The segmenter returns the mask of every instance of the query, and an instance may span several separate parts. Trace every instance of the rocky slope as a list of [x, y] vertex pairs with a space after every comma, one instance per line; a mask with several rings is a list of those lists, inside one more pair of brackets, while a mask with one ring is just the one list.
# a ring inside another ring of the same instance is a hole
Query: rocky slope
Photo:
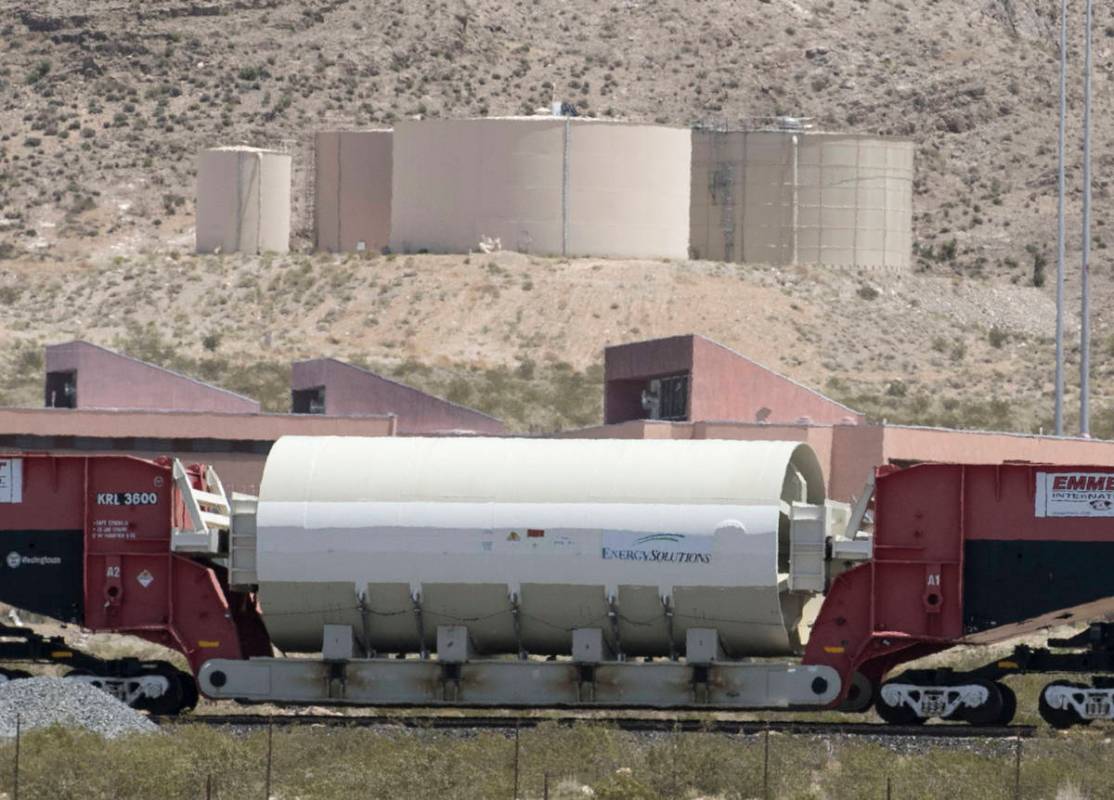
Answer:
[[[889, 418], [1035, 428], [1047, 417], [1055, 237], [1056, 23], [1053, 5], [1027, 0], [707, 0], [542, 0], [531, 4], [475, 0], [153, 0], [140, 4], [113, 0], [0, 3], [0, 321], [7, 365], [0, 389], [13, 402], [35, 402], [28, 379], [33, 344], [73, 335], [159, 351], [215, 378], [244, 381], [244, 372], [215, 362], [256, 364], [256, 389], [280, 406], [281, 375], [259, 364], [328, 351], [397, 369], [482, 405], [537, 385], [529, 366], [567, 363], [580, 389], [604, 342], [694, 329]], [[297, 243], [305, 247], [309, 205], [304, 183], [314, 129], [389, 124], [398, 117], [522, 113], [556, 98], [575, 102], [585, 114], [676, 124], [744, 124], [781, 113], [813, 117], [820, 128], [911, 136], [918, 144], [916, 196], [917, 275], [895, 278], [703, 264], [563, 263], [505, 255], [485, 274], [487, 259], [225, 259], [195, 259], [191, 251], [195, 154], [206, 145], [240, 142], [285, 147], [295, 153]], [[1098, 3], [1096, 28], [1095, 355], [1099, 411], [1110, 388], [1107, 243], [1114, 24], [1111, 7]], [[532, 416], [524, 407], [569, 388], [562, 367], [504, 411], [526, 428], [592, 417], [590, 404]], [[1079, 153], [1072, 147], [1070, 226], [1078, 228]], [[1078, 133], [1079, 87], [1072, 86], [1073, 136]], [[201, 335], [222, 335], [216, 350], [202, 346]], [[1078, 236], [1072, 233], [1068, 264], [1078, 261]], [[329, 288], [347, 274], [343, 300]], [[163, 340], [140, 334], [150, 322]]]

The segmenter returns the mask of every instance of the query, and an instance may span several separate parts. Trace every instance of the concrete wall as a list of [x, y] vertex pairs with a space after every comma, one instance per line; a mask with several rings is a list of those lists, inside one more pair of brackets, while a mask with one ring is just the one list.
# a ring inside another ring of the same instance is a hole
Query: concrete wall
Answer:
[[476, 249], [483, 237], [498, 238], [504, 249], [547, 255], [687, 258], [691, 151], [691, 138], [688, 130], [562, 118], [522, 118], [401, 121], [395, 128], [392, 191], [391, 248], [396, 251], [464, 252]]
[[1112, 441], [990, 432], [959, 432], [943, 429], [896, 426], [886, 426], [883, 447], [883, 456], [887, 463], [905, 461], [935, 461], [959, 463], [996, 463], [1006, 461], [1024, 461], [1038, 463], [1095, 465], [1114, 465], [1114, 445]]
[[[86, 342], [75, 341], [45, 347], [45, 369], [47, 373], [76, 372], [76, 408], [141, 409], [238, 413], [257, 413], [261, 409], [258, 401]], [[50, 396], [44, 398], [44, 405], [51, 405]]]
[[912, 260], [912, 193], [914, 146], [909, 140], [856, 135], [809, 132], [729, 131], [693, 131], [692, 199], [690, 217], [691, 246], [694, 257], [724, 261], [778, 264], [817, 264], [895, 270], [908, 270]]
[[692, 439], [692, 427], [690, 423], [643, 420], [633, 420], [627, 422], [554, 432], [550, 435], [555, 438], [624, 439]]
[[551, 435], [558, 438], [661, 439], [693, 440], [700, 439], [724, 439], [758, 441], [797, 441], [809, 444], [816, 453], [822, 467], [826, 484], [830, 481], [832, 466], [832, 426], [799, 425], [772, 425], [724, 422], [678, 422], [637, 420], [611, 425], [596, 426], [590, 428], [559, 432]]
[[141, 410], [0, 408], [0, 435], [30, 434], [44, 436], [78, 438], [151, 438], [199, 441], [272, 441], [284, 435], [321, 436], [353, 435], [358, 436], [395, 435], [397, 422], [392, 415], [336, 416], [257, 413], [176, 412]]
[[875, 468], [884, 464], [928, 461], [959, 463], [1003, 463], [1009, 461], [1089, 466], [1114, 466], [1114, 442], [999, 433], [873, 425], [760, 424], [737, 422], [669, 422], [640, 420], [553, 434], [565, 438], [613, 438], [782, 440], [806, 442], [815, 450], [823, 468], [830, 498], [849, 502], [861, 496], [867, 480]]
[[315, 137], [315, 242], [317, 249], [333, 252], [380, 251], [389, 245], [392, 175], [392, 131], [388, 130], [318, 132]]
[[794, 423], [804, 418], [814, 423], [863, 422], [864, 416], [703, 336], [684, 335], [605, 348], [605, 383], [604, 422], [610, 424], [645, 417], [639, 398], [649, 379], [684, 373], [690, 373], [688, 415], [690, 421], [724, 420], [745, 422]]
[[0, 409], [0, 452], [32, 451], [58, 453], [133, 455], [144, 458], [176, 456], [186, 463], [206, 463], [215, 467], [227, 491], [257, 493], [266, 457], [273, 442], [283, 435], [321, 435], [389, 436], [395, 433], [395, 419], [389, 416], [367, 417], [332, 417], [301, 415], [47, 409]]
[[832, 428], [832, 442], [829, 490], [831, 498], [848, 501], [861, 495], [868, 479], [875, 467], [885, 464], [884, 445], [887, 430], [885, 426], [873, 425], [847, 426], [839, 425]]
[[322, 358], [293, 363], [291, 385], [294, 391], [323, 387], [325, 391], [325, 414], [338, 416], [378, 414], [393, 414], [397, 419], [398, 434], [429, 434], [455, 432], [471, 432], [495, 435], [505, 433], [505, 427], [501, 421], [477, 411], [428, 394], [360, 368], [331, 358]]
[[223, 147], [202, 151], [198, 165], [196, 217], [196, 248], [198, 253], [231, 252], [259, 253], [266, 251], [284, 253], [289, 251], [291, 202], [291, 155], [249, 147]]

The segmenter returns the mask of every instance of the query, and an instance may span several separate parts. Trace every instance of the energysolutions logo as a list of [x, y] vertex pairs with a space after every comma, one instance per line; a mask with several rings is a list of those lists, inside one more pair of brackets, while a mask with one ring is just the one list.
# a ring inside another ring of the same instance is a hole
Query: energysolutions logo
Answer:
[[662, 533], [643, 536], [636, 540], [633, 544], [638, 545], [661, 542], [677, 543], [683, 541], [684, 537], [680, 534]]
[[602, 558], [606, 560], [618, 560], [654, 563], [687, 564], [709, 564], [712, 559], [712, 536], [700, 536], [672, 533], [605, 532], [603, 536], [602, 551]]

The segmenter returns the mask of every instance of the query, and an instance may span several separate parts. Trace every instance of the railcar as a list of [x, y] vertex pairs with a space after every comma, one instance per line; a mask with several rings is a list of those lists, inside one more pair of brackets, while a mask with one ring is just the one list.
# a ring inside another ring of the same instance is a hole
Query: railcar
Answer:
[[[1041, 692], [1041, 714], [1057, 727], [1114, 716], [1113, 638], [1103, 621], [1114, 605], [1106, 564], [1114, 549], [1114, 467], [928, 464], [877, 469], [854, 507], [826, 499], [820, 461], [806, 444], [787, 442], [426, 438], [284, 437], [268, 457], [258, 497], [226, 493], [213, 469], [168, 459], [14, 453], [0, 458], [0, 602], [99, 631], [133, 634], [182, 652], [189, 674], [163, 662], [99, 659], [23, 628], [0, 627], [0, 661], [55, 662], [138, 707], [165, 713], [191, 708], [201, 694], [247, 702], [421, 706], [876, 710], [888, 722], [910, 724], [937, 717], [996, 725], [1011, 720], [1017, 701], [1002, 679], [1018, 672], [1076, 672], [1089, 683], [1054, 681]], [[1065, 622], [1093, 623], [1081, 635], [966, 670], [899, 670], [913, 660], [957, 645], [995, 642]]]

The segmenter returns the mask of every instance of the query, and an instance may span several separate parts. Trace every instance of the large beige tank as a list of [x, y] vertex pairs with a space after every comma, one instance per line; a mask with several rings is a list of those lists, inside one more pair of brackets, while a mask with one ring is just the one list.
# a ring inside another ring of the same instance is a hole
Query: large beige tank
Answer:
[[259, 253], [265, 251], [284, 253], [289, 250], [291, 202], [291, 155], [275, 151], [242, 146], [211, 148], [202, 152], [199, 159], [197, 184], [196, 247], [198, 253], [231, 252]]
[[335, 252], [380, 251], [389, 245], [392, 178], [392, 130], [370, 130], [366, 131], [319, 131], [315, 137], [315, 201], [314, 205], [315, 241], [317, 249]]
[[281, 437], [269, 454], [261, 486], [256, 523], [256, 564], [261, 603], [270, 636], [281, 649], [318, 651], [325, 624], [349, 625], [372, 650], [410, 653], [435, 646], [437, 626], [466, 625], [480, 653], [569, 654], [574, 628], [602, 628], [615, 649], [631, 655], [662, 656], [683, 648], [688, 628], [716, 628], [725, 649], [734, 656], [783, 654], [799, 649], [806, 605], [824, 583], [795, 591], [796, 580], [822, 568], [824, 538], [814, 541], [815, 565], [790, 559], [795, 534], [788, 514], [792, 504], [824, 505], [824, 477], [814, 452], [798, 442], [561, 440], [500, 438]]
[[555, 117], [401, 121], [395, 128], [390, 248], [396, 251], [464, 252], [478, 248], [482, 238], [498, 239], [503, 249], [548, 255], [687, 258], [691, 151], [691, 133], [684, 129]]
[[906, 271], [911, 266], [914, 147], [910, 140], [871, 136], [804, 131], [719, 131], [697, 130], [693, 132], [691, 243], [693, 257], [743, 263], [812, 264]]

